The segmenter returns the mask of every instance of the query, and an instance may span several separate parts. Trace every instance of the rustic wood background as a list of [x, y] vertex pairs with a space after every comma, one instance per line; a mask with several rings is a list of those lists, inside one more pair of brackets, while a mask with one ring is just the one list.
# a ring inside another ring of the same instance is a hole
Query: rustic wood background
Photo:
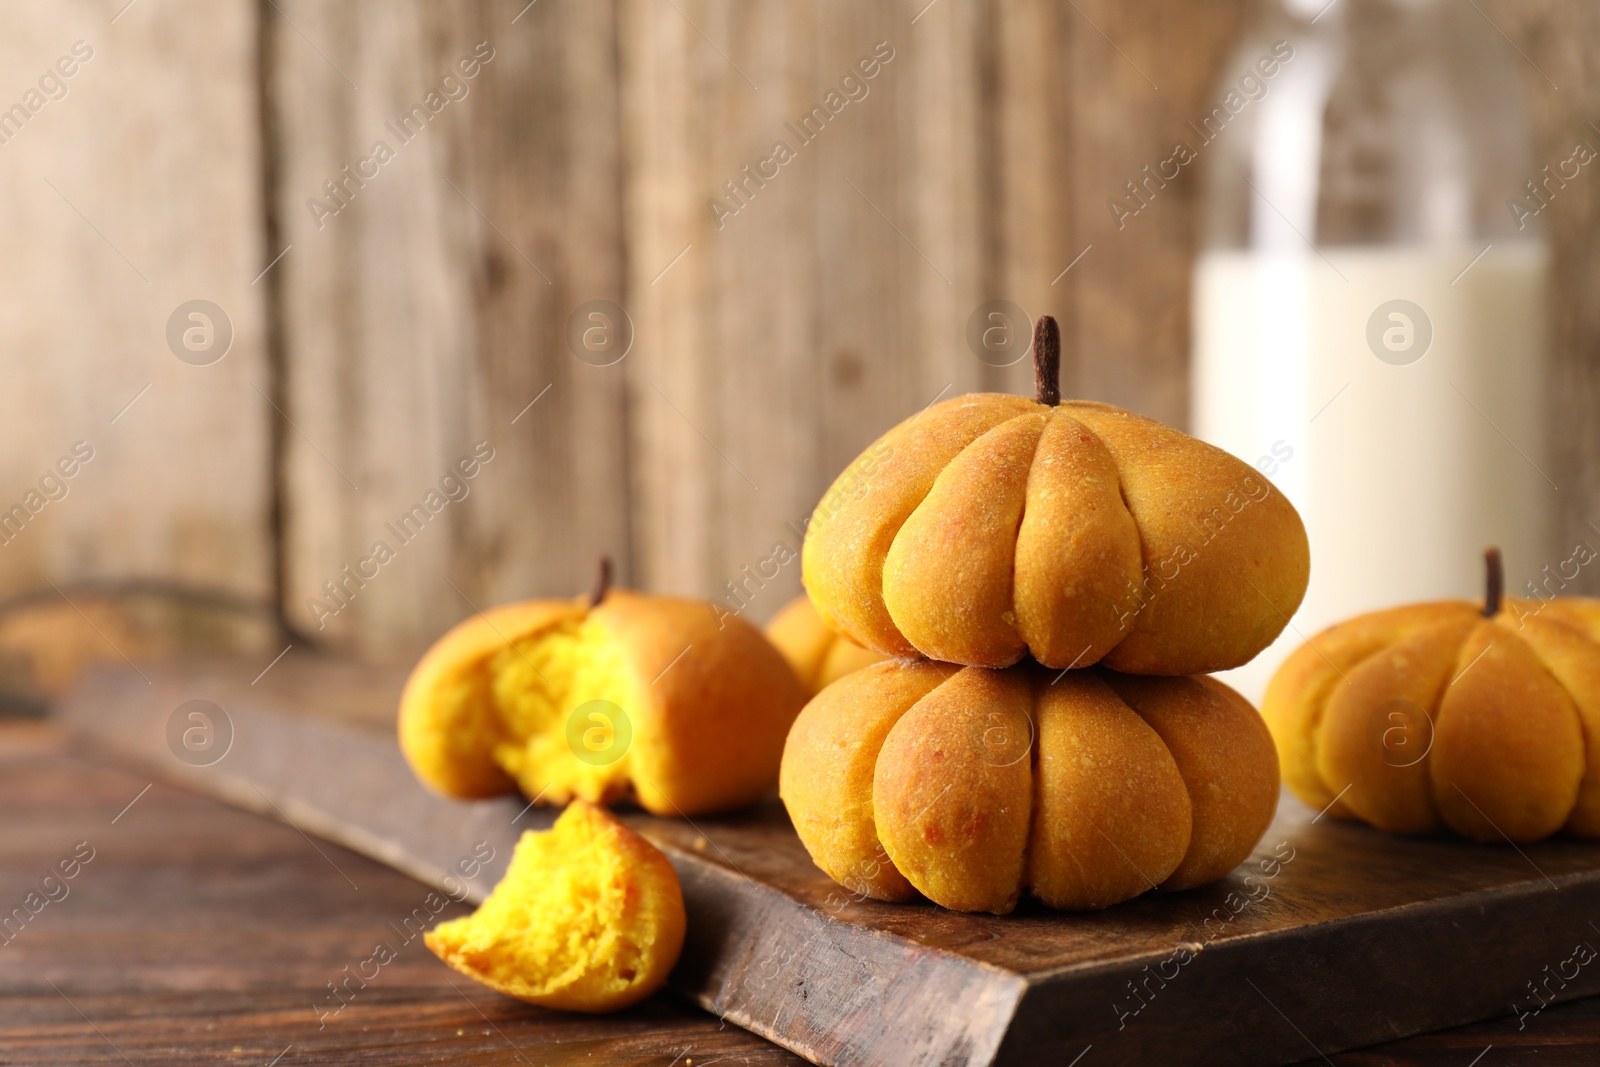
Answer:
[[[408, 654], [478, 604], [582, 589], [600, 551], [615, 555], [627, 582], [713, 598], [787, 541], [834, 474], [883, 429], [942, 395], [979, 388], [1028, 389], [1026, 370], [983, 365], [963, 341], [967, 316], [990, 298], [1064, 320], [1064, 389], [1184, 424], [1196, 175], [1186, 170], [1137, 225], [1117, 233], [1104, 202], [1209, 104], [1248, 4], [1242, 0], [934, 0], [747, 4], [723, 0], [349, 0], [69, 0], [44, 6], [16, 1], [2, 6], [0, 105], [7, 106], [78, 39], [95, 55], [0, 153], [0, 321], [9, 387], [0, 391], [0, 510], [82, 439], [96, 457], [0, 555], [0, 594], [93, 577], [160, 576], [278, 603], [293, 625], [318, 633], [309, 599], [360, 557], [479, 440], [495, 449], [463, 501], [449, 505], [317, 634], [335, 645], [379, 657]], [[1600, 468], [1600, 183], [1586, 177], [1568, 186], [1545, 214], [1553, 244], [1551, 413], [1563, 541], [1595, 536]], [[1575, 139], [1600, 145], [1600, 8], [1586, 0], [1478, 0], [1482, 12], [1520, 53], [1542, 163], [1567, 157]], [[719, 230], [707, 205], [882, 40], [895, 51], [869, 88]], [[175, 360], [164, 340], [167, 316], [192, 297], [223, 306], [235, 331], [228, 357], [204, 368]], [[625, 307], [635, 335], [626, 359], [605, 368], [578, 360], [567, 345], [569, 315], [592, 299]], [[481, 41], [494, 55], [420, 134], [402, 146], [387, 128]], [[396, 155], [319, 226], [305, 204], [382, 138]], [[792, 562], [748, 606], [762, 620], [800, 587]]]

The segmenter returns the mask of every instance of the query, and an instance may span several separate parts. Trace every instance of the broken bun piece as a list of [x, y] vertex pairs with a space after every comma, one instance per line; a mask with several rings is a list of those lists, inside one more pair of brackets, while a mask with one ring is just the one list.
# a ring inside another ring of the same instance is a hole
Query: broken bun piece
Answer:
[[506, 995], [546, 1007], [583, 1012], [609, 1012], [631, 1006], [660, 988], [680, 955], [685, 933], [685, 910], [678, 878], [665, 854], [607, 812], [582, 801], [574, 801], [547, 832], [524, 832], [504, 877], [476, 913], [443, 923], [424, 934], [427, 946], [452, 968]]

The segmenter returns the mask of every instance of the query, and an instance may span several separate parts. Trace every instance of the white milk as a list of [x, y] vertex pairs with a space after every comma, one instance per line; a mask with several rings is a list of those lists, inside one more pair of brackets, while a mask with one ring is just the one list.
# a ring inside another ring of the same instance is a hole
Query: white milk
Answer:
[[[1299, 509], [1309, 534], [1312, 564], [1309, 590], [1302, 607], [1277, 643], [1247, 666], [1221, 676], [1257, 703], [1281, 659], [1318, 630], [1359, 613], [1407, 602], [1447, 597], [1482, 598], [1484, 547], [1498, 544], [1505, 553], [1508, 594], [1523, 593], [1525, 580], [1563, 559], [1548, 542], [1552, 493], [1543, 414], [1543, 245], [1533, 242], [1498, 243], [1462, 275], [1482, 247], [1354, 247], [1283, 253], [1224, 251], [1203, 253], [1195, 274], [1192, 432], [1262, 469]], [[1377, 347], [1401, 365], [1377, 357], [1368, 342], [1368, 321], [1379, 306], [1400, 298], [1421, 308], [1433, 332], [1427, 352], [1413, 362], [1425, 324], [1384, 317]]]

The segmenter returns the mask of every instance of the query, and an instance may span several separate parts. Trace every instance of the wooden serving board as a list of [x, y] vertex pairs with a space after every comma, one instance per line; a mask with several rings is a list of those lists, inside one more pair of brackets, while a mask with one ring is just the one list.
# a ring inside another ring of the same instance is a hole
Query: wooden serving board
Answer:
[[[1600, 992], [1600, 966], [1586, 966], [1600, 935], [1600, 847], [1567, 841], [1495, 848], [1442, 839], [1400, 839], [1312, 813], [1287, 796], [1255, 856], [1220, 884], [1180, 894], [1153, 894], [1097, 913], [1059, 914], [1025, 903], [1010, 917], [957, 914], [928, 905], [892, 905], [852, 899], [812, 865], [776, 801], [741, 815], [692, 821], [628, 815], [627, 820], [666, 851], [680, 874], [689, 914], [689, 939], [672, 984], [705, 1008], [822, 1064], [968, 1065], [1281, 1064]], [[511, 798], [466, 804], [438, 798], [413, 781], [391, 731], [401, 676], [291, 655], [253, 685], [250, 668], [234, 664], [96, 672], [88, 676], [57, 713], [90, 746], [161, 777], [286, 821], [428, 881], [480, 900], [498, 878], [522, 829], [548, 827], [553, 813]], [[232, 726], [225, 754], [203, 768], [178, 759], [169, 740], [195, 721], [177, 710], [192, 699], [213, 702]], [[467, 879], [454, 867], [484, 842], [495, 860]]]

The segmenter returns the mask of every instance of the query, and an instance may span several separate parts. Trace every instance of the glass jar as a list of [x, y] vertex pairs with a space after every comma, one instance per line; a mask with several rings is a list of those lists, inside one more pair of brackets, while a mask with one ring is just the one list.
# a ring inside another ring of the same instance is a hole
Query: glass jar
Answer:
[[1534, 166], [1528, 118], [1511, 47], [1472, 5], [1430, 0], [1273, 0], [1264, 4], [1228, 65], [1216, 108], [1196, 127], [1204, 175], [1201, 249], [1194, 272], [1192, 430], [1257, 466], [1299, 507], [1310, 537], [1313, 573], [1305, 602], [1284, 638], [1231, 680], [1255, 700], [1284, 655], [1317, 630], [1361, 612], [1417, 600], [1482, 596], [1482, 549], [1493, 544], [1504, 549], [1510, 593], [1524, 593], [1556, 559], [1548, 538], [1554, 488], [1544, 456], [1544, 249], [1539, 214], [1583, 164], [1560, 159], [1544, 170]]

